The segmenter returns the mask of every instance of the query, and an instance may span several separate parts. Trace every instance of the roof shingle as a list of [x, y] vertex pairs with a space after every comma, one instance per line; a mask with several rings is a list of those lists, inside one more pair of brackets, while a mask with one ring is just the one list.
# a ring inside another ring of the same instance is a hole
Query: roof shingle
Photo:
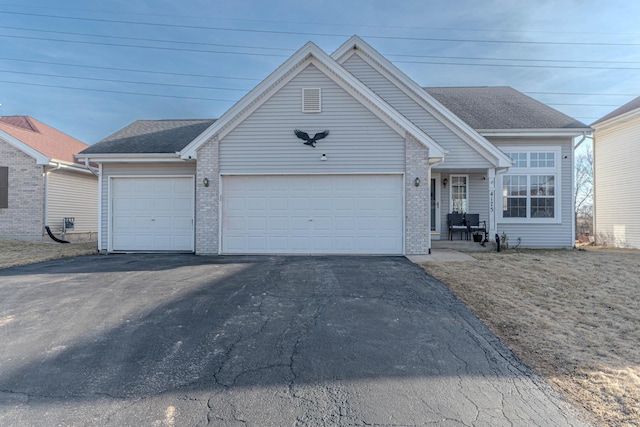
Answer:
[[447, 108], [476, 130], [542, 129], [557, 129], [588, 128], [588, 126], [510, 87], [430, 87], [424, 88], [427, 92]]
[[81, 154], [119, 154], [123, 153], [144, 154], [174, 153], [181, 150], [201, 133], [214, 123], [216, 119], [186, 119], [182, 120], [138, 120], [84, 150]]
[[619, 116], [637, 109], [640, 109], [640, 96], [639, 96], [608, 114], [597, 120], [591, 125], [594, 125]]
[[72, 137], [29, 116], [2, 116], [0, 119], [0, 129], [26, 145], [37, 151], [48, 158], [70, 162], [75, 162], [74, 155], [89, 146], [88, 145]]

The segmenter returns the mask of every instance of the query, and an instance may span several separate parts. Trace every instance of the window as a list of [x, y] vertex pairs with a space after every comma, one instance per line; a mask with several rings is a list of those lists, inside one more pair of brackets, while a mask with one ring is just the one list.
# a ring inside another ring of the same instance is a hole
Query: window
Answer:
[[512, 167], [502, 178], [502, 219], [530, 220], [536, 222], [559, 221], [560, 217], [559, 207], [558, 178], [560, 174], [559, 160], [561, 152], [559, 148], [552, 150], [546, 148], [542, 150], [532, 150], [507, 152], [513, 161]]
[[0, 208], [8, 208], [8, 167], [0, 167]]
[[468, 177], [460, 175], [450, 175], [451, 195], [451, 201], [452, 213], [466, 213], [468, 208], [468, 191], [467, 187]]

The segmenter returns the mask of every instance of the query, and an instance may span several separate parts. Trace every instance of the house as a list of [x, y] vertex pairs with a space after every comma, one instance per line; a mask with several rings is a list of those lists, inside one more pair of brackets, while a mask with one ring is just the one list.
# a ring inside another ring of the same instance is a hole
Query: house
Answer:
[[428, 254], [433, 240], [448, 238], [447, 212], [476, 213], [487, 223], [489, 236], [506, 233], [512, 241], [519, 239], [522, 247], [573, 247], [573, 139], [592, 130], [587, 126], [510, 88], [423, 88], [356, 35], [329, 56], [310, 41], [217, 120], [137, 121], [80, 153], [77, 159], [100, 163], [101, 219], [99, 246], [102, 251], [192, 251], [203, 254]]
[[640, 248], [640, 225], [635, 220], [635, 213], [640, 207], [640, 201], [636, 195], [633, 180], [639, 177], [638, 166], [640, 159], [640, 96], [596, 121], [591, 126], [595, 129], [593, 146], [594, 174], [594, 229], [597, 242], [614, 246]]
[[98, 178], [86, 165], [77, 163], [72, 156], [89, 146], [82, 142], [29, 116], [1, 116], [0, 121], [0, 238], [4, 238], [37, 241], [42, 241], [47, 224], [57, 237], [64, 233], [66, 240], [88, 240], [97, 238], [98, 220], [97, 202], [98, 198]]

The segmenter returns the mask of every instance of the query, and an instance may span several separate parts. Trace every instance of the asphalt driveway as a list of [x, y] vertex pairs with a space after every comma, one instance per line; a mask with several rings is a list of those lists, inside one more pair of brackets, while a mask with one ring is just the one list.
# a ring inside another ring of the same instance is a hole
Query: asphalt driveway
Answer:
[[442, 284], [422, 270], [402, 257], [200, 257], [189, 255], [111, 255], [80, 257], [0, 270], [0, 425], [196, 426], [392, 425], [491, 426], [582, 426], [565, 410], [564, 403], [543, 382], [522, 366]]

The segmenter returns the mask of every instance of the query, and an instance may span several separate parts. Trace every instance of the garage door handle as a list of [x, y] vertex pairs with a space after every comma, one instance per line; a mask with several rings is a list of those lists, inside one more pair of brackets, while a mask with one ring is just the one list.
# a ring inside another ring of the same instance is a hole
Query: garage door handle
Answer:
[[155, 218], [152, 218], [151, 221], [155, 221]]

